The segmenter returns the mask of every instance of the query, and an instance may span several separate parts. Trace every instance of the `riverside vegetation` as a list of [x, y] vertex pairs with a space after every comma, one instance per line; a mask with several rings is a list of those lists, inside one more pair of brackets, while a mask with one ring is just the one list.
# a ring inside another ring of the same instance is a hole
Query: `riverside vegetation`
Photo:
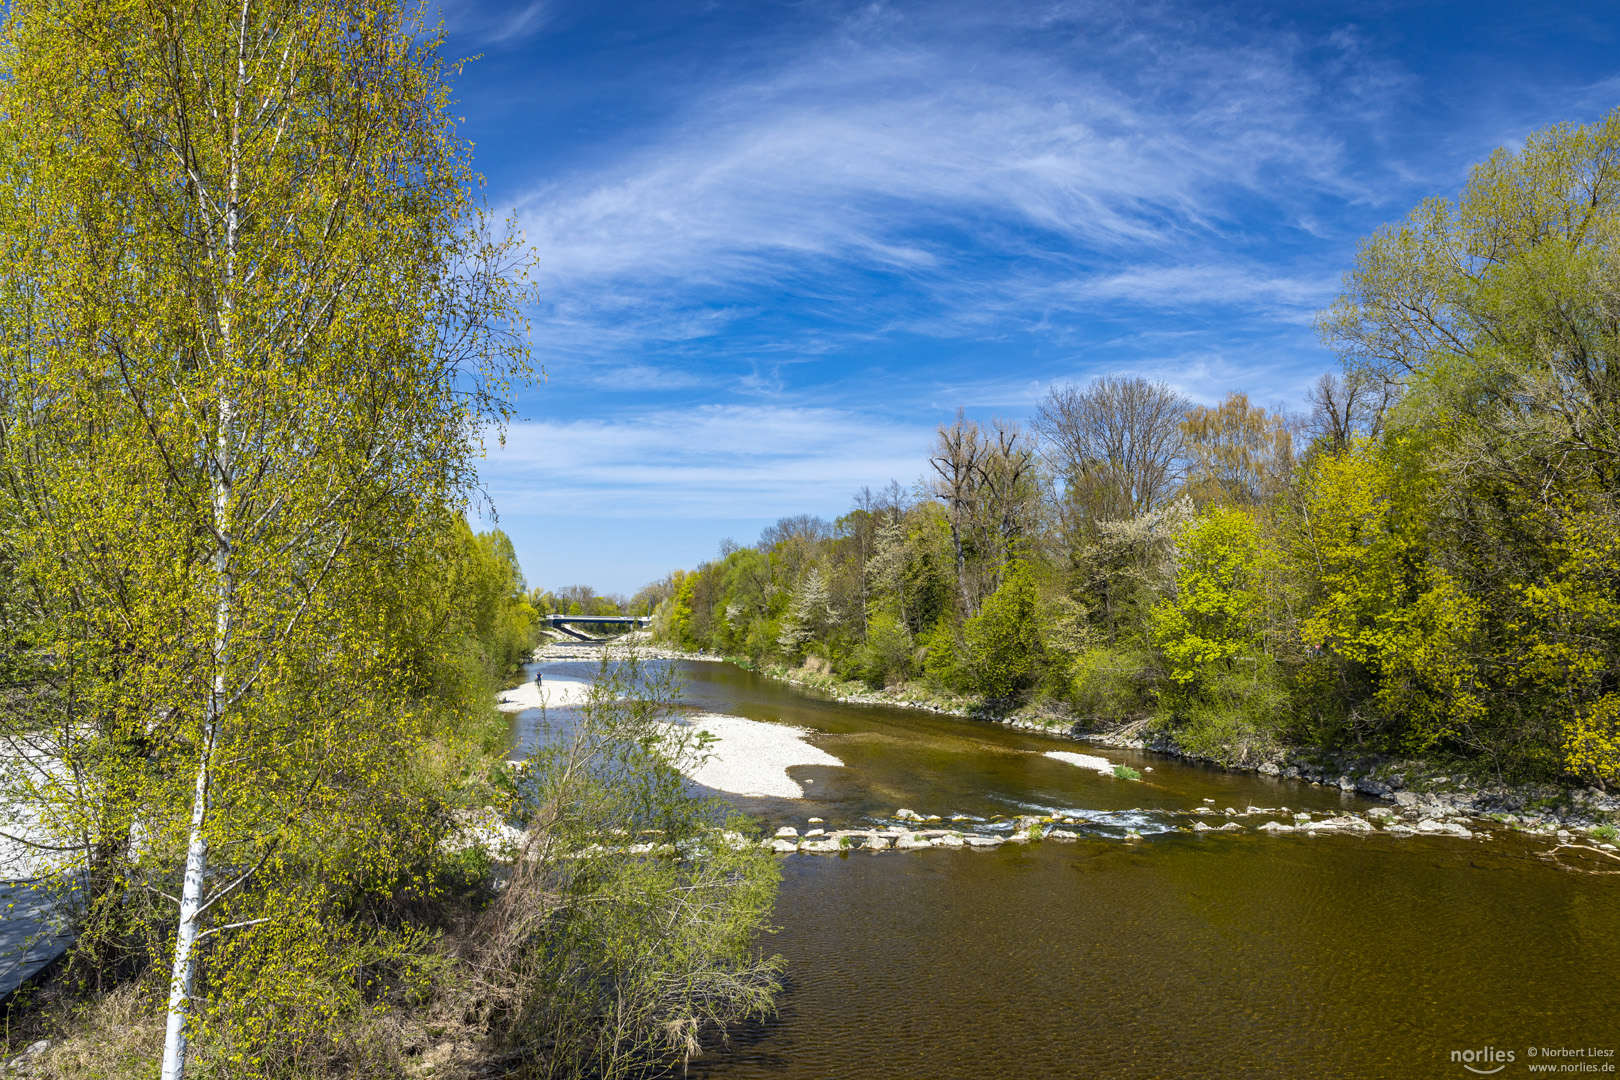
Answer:
[[[610, 1075], [691, 1053], [708, 1027], [767, 1007], [776, 969], [752, 951], [776, 879], [768, 854], [716, 843], [719, 810], [685, 792], [661, 742], [669, 688], [632, 663], [610, 669], [554, 751], [517, 771], [504, 762], [509, 733], [492, 696], [536, 643], [534, 602], [500, 533], [474, 535], [464, 522], [480, 439], [509, 419], [508, 389], [530, 376], [521, 242], [488, 227], [466, 145], [454, 136], [446, 68], [418, 10], [337, 0], [167, 6], [47, 0], [8, 7], [0, 37], [0, 540], [0, 763], [11, 820], [31, 822], [20, 842], [77, 938], [55, 975], [7, 1002], [5, 1053], [40, 1041], [25, 1065], [33, 1076], [127, 1078], [457, 1075], [493, 1059], [536, 1075]], [[666, 856], [583, 850], [605, 828], [653, 832]], [[518, 827], [516, 848], [473, 842]]]
[[1609, 786], [1620, 776], [1620, 181], [1620, 111], [1592, 126], [1551, 128], [1476, 167], [1457, 200], [1432, 199], [1366, 240], [1318, 330], [1344, 364], [1314, 387], [1308, 416], [1266, 410], [1238, 394], [1201, 408], [1163, 384], [1116, 376], [1050, 390], [1029, 422], [957, 420], [938, 429], [924, 480], [862, 493], [834, 524], [809, 515], [783, 519], [750, 547], [725, 546], [719, 559], [663, 580], [655, 628], [668, 643], [733, 656], [795, 679], [955, 710], [1047, 717], [1233, 764], [1274, 763], [1291, 751], [1343, 757], [1420, 757], [1496, 781]]

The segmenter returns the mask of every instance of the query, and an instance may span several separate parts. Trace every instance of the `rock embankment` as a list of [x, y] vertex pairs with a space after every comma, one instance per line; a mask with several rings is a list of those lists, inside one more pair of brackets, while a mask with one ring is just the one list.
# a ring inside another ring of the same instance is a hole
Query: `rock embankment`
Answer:
[[1033, 707], [1009, 714], [995, 702], [979, 699], [947, 698], [908, 686], [878, 691], [820, 672], [776, 666], [762, 669], [769, 676], [834, 695], [841, 701], [909, 708], [991, 722], [1030, 732], [1114, 747], [1149, 751], [1237, 770], [1338, 788], [1396, 802], [1401, 806], [1434, 806], [1528, 831], [1555, 834], [1558, 830], [1620, 824], [1620, 796], [1592, 788], [1583, 789], [1551, 784], [1513, 784], [1473, 780], [1452, 767], [1437, 766], [1423, 760], [1325, 754], [1307, 749], [1282, 750], [1269, 757], [1250, 761], [1217, 760], [1184, 751], [1168, 734], [1141, 734], [1140, 722], [1115, 732], [1096, 732], [1056, 709]]

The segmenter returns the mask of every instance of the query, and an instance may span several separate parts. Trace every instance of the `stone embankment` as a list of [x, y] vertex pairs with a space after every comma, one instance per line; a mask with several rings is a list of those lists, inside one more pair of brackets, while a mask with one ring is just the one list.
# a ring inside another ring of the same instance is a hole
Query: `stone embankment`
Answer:
[[875, 691], [816, 670], [775, 666], [762, 669], [765, 675], [830, 694], [845, 702], [909, 708], [1001, 724], [1022, 730], [1106, 746], [1150, 751], [1235, 771], [1247, 771], [1329, 787], [1392, 801], [1403, 809], [1421, 805], [1438, 808], [1516, 828], [1550, 834], [1569, 829], [1620, 824], [1620, 796], [1596, 789], [1544, 784], [1514, 784], [1478, 781], [1453, 768], [1443, 768], [1421, 760], [1323, 754], [1319, 751], [1285, 750], [1251, 761], [1217, 760], [1184, 751], [1168, 734], [1141, 735], [1139, 722], [1114, 732], [1096, 732], [1056, 710], [1035, 708], [1004, 716], [982, 699], [946, 698], [908, 687]]

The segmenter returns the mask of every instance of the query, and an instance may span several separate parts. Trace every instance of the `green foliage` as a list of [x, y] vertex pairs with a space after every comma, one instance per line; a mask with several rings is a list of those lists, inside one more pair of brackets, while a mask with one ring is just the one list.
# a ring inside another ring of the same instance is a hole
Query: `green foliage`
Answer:
[[858, 647], [856, 663], [861, 677], [875, 687], [881, 687], [893, 682], [902, 682], [912, 673], [914, 645], [910, 635], [898, 618], [889, 614], [879, 614], [869, 622], [865, 642]]
[[1263, 546], [1258, 526], [1251, 514], [1235, 509], [1218, 509], [1190, 523], [1177, 535], [1180, 557], [1173, 598], [1152, 609], [1152, 638], [1169, 663], [1171, 679], [1184, 686], [1199, 687], [1241, 662], [1252, 662], [1260, 650], [1269, 573], [1274, 573], [1269, 552]]
[[502, 1041], [517, 1049], [545, 1051], [535, 1075], [626, 1076], [658, 1063], [681, 1063], [697, 1051], [699, 1037], [733, 1020], [769, 1013], [782, 961], [760, 958], [754, 945], [773, 902], [778, 870], [773, 856], [738, 833], [722, 802], [693, 795], [674, 765], [706, 752], [692, 729], [677, 725], [671, 668], [652, 669], [633, 658], [602, 662], [579, 721], [554, 735], [524, 773], [515, 812], [529, 829], [505, 887], [480, 924], [478, 961], [489, 1021]]
[[958, 654], [961, 648], [956, 628], [947, 621], [941, 619], [921, 641], [924, 652], [923, 666], [928, 678], [936, 685], [954, 690], [963, 686], [964, 681], [963, 670], [958, 661]]
[[1128, 780], [1141, 780], [1141, 772], [1129, 766], [1121, 765], [1116, 765], [1113, 770], [1113, 774], [1116, 778]]
[[1037, 589], [1033, 573], [1026, 562], [1016, 561], [1008, 564], [1000, 587], [987, 599], [978, 615], [968, 620], [963, 628], [966, 657], [962, 664], [968, 689], [992, 698], [1013, 698], [1030, 690], [1039, 679], [1043, 648], [1039, 633]]
[[1115, 725], [1147, 715], [1153, 711], [1154, 703], [1150, 674], [1155, 659], [1148, 650], [1098, 646], [1079, 655], [1068, 669], [1068, 684], [1065, 695], [1075, 716], [1097, 726]]

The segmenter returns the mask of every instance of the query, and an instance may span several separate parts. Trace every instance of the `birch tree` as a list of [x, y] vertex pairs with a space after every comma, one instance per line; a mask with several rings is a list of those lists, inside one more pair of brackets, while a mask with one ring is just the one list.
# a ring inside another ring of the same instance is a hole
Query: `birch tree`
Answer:
[[3, 85], [0, 312], [6, 405], [3, 453], [26, 575], [49, 607], [54, 680], [38, 689], [83, 741], [75, 761], [123, 762], [141, 782], [81, 787], [124, 802], [126, 822], [138, 819], [146, 850], [178, 861], [163, 1078], [183, 1078], [199, 1015], [199, 964], [208, 947], [314, 909], [254, 896], [255, 886], [353, 824], [362, 804], [342, 792], [387, 765], [390, 714], [376, 705], [387, 686], [387, 642], [368, 606], [420, 533], [465, 495], [480, 431], [505, 422], [508, 381], [527, 374], [512, 241], [492, 241], [476, 203], [466, 147], [455, 138], [437, 46], [398, 5], [337, 0], [189, 0], [182, 2], [47, 0], [9, 7], [3, 40], [11, 78]]

